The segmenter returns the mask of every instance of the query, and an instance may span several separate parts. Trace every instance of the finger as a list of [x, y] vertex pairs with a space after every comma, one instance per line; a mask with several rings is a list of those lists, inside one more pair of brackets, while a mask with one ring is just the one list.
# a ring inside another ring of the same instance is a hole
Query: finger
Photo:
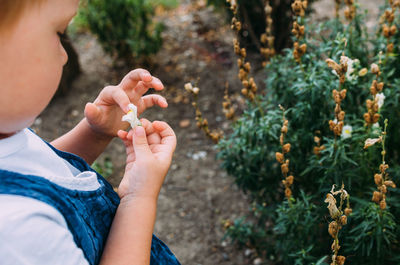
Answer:
[[128, 95], [118, 86], [108, 86], [103, 89], [98, 98], [101, 98], [101, 100], [97, 99], [94, 103], [97, 104], [113, 105], [116, 103], [119, 105], [122, 110], [126, 113], [130, 110], [128, 106], [130, 103]]
[[149, 72], [147, 70], [138, 68], [132, 71], [127, 74], [122, 80], [119, 85], [123, 90], [130, 90], [135, 87], [136, 87], [138, 82], [141, 81], [147, 82], [151, 82], [153, 78]]
[[127, 159], [127, 163], [128, 163], [135, 160], [136, 158], [136, 157], [133, 146], [132, 141], [133, 130], [131, 130], [128, 132], [121, 130], [119, 130], [118, 133], [119, 136], [125, 136], [125, 138], [121, 140], [123, 140], [126, 150]]
[[87, 103], [84, 110], [84, 114], [89, 123], [94, 124], [98, 123], [101, 118], [101, 110], [93, 103], [89, 103], [91, 102]]
[[127, 138], [128, 132], [127, 132], [123, 130], [118, 130], [117, 135], [121, 140], [127, 140]]
[[114, 100], [120, 107], [125, 113], [129, 112], [129, 109], [130, 110], [128, 106], [130, 103], [129, 97], [128, 96], [125, 92], [124, 90], [117, 88], [113, 90], [112, 97]]
[[166, 108], [168, 107], [168, 103], [166, 99], [160, 95], [152, 94], [150, 95], [143, 96], [139, 102], [138, 107], [138, 114], [140, 114], [144, 112], [147, 109], [155, 105], [157, 105], [161, 107], [162, 108]]
[[[155, 89], [156, 90], [163, 90], [164, 88], [164, 86], [160, 79], [157, 79], [159, 78], [153, 76], [153, 79], [149, 85], [150, 85], [150, 87]], [[147, 86], [148, 86], [147, 82], [146, 85]]]
[[172, 128], [165, 122], [160, 121], [156, 121], [154, 122], [153, 123], [153, 128], [160, 134], [161, 138], [161, 143], [163, 147], [163, 151], [167, 151], [167, 155], [171, 155], [174, 151], [176, 147], [176, 136]]
[[141, 126], [137, 126], [134, 130], [133, 140], [132, 140], [134, 151], [137, 156], [137, 158], [144, 158], [149, 155], [151, 155], [151, 152], [148, 143], [145, 130], [146, 129]]
[[142, 125], [145, 129], [149, 146], [156, 144], [160, 144], [161, 142], [161, 138], [159, 134], [154, 129], [151, 122], [146, 119], [142, 119], [140, 120], [142, 124]]

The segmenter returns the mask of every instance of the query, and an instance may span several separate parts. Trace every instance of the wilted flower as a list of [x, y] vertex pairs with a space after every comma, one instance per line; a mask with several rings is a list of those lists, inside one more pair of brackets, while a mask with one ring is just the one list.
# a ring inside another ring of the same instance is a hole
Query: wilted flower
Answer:
[[341, 135], [342, 139], [346, 139], [351, 137], [352, 133], [352, 126], [348, 125], [344, 125], [346, 126], [343, 126], [342, 130], [342, 134]]
[[137, 107], [133, 104], [129, 104], [128, 106], [130, 110], [127, 114], [122, 117], [122, 121], [126, 121], [129, 122], [133, 130], [136, 126], [142, 126], [142, 125], [137, 116]]
[[382, 141], [382, 137], [378, 137], [380, 138], [372, 138], [374, 139], [370, 138], [366, 139], [364, 146], [364, 149], [370, 148], [368, 147], [375, 145], [373, 144], [378, 143]]
[[330, 193], [328, 193], [324, 202], [328, 203], [328, 205], [327, 207], [329, 211], [331, 216], [333, 219], [337, 217], [338, 213], [339, 215], [340, 213], [336, 205], [336, 200], [332, 194]]
[[382, 106], [383, 106], [385, 98], [385, 95], [383, 93], [380, 93], [376, 94], [376, 101], [378, 105], [379, 110]]

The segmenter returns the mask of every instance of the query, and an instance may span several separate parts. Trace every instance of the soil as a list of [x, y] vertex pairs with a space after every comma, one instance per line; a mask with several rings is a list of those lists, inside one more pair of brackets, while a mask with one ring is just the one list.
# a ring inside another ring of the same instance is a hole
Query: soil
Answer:
[[[221, 106], [226, 81], [231, 92], [238, 94], [241, 88], [237, 76], [236, 56], [233, 52], [232, 42], [233, 34], [226, 22], [223, 12], [215, 12], [212, 7], [207, 7], [204, 1], [183, 1], [179, 6], [172, 10], [158, 10], [157, 18], [165, 24], [163, 49], [151, 59], [150, 72], [162, 80], [166, 88], [161, 94], [167, 98], [169, 105], [167, 111], [156, 108], [147, 111], [141, 116], [151, 120], [163, 120], [169, 123], [176, 132], [178, 143], [172, 164], [159, 197], [157, 218], [154, 233], [167, 243], [183, 265], [206, 265], [217, 264], [224, 265], [255, 264], [259, 262], [251, 250], [240, 250], [223, 239], [223, 224], [226, 219], [233, 220], [247, 213], [249, 205], [247, 197], [233, 184], [233, 180], [220, 166], [213, 143], [196, 127], [194, 110], [190, 103], [190, 98], [183, 88], [184, 84], [191, 81], [200, 88], [199, 104], [204, 115], [208, 119], [211, 128], [229, 128], [230, 123], [225, 119]], [[40, 136], [49, 141], [67, 132], [83, 118], [83, 110], [86, 102], [93, 101], [103, 87], [110, 84], [117, 84], [130, 69], [121, 63], [113, 64], [112, 58], [103, 52], [95, 37], [86, 32], [72, 37], [73, 44], [78, 53], [83, 72], [65, 95], [56, 97], [35, 122], [32, 127]], [[113, 186], [117, 187], [124, 170], [125, 156], [124, 145], [116, 138], [98, 159], [99, 164], [104, 165], [107, 159], [112, 161], [113, 170], [108, 179]], [[330, 16], [326, 10], [334, 11], [333, 0], [323, 0], [315, 5], [316, 9], [322, 11], [313, 16], [313, 20], [320, 21]], [[262, 81], [265, 77], [258, 54], [250, 54], [254, 76], [258, 83], [259, 87], [263, 87]], [[370, 21], [376, 21], [377, 1], [363, 1], [362, 5], [373, 11]], [[244, 107], [239, 104], [238, 108]]]

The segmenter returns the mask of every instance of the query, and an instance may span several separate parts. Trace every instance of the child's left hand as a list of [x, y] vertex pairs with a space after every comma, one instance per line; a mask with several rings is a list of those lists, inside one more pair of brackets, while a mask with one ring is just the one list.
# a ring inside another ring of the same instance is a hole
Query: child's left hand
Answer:
[[119, 85], [115, 86], [108, 86], [103, 89], [93, 103], [87, 103], [85, 109], [85, 117], [91, 129], [102, 136], [111, 137], [116, 137], [118, 130], [126, 130], [130, 125], [126, 122], [121, 121], [122, 116], [126, 114], [129, 111], [128, 104], [132, 103], [137, 106], [138, 112], [138, 116], [148, 108], [157, 105], [163, 108], [168, 106], [166, 99], [159, 95], [154, 94], [143, 96], [148, 90], [149, 88], [153, 88], [156, 90], [162, 90], [164, 87], [161, 81], [157, 78], [152, 76], [147, 70], [141, 69], [135, 69], [125, 76]]

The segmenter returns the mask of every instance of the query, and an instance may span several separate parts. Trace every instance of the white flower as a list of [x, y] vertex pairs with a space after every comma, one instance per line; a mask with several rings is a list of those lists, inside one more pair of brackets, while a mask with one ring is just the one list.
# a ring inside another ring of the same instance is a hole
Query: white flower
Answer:
[[379, 124], [379, 122], [375, 123], [372, 125], [372, 133], [378, 135], [382, 134], [381, 133], [381, 128]]
[[385, 98], [385, 95], [382, 93], [378, 93], [377, 95], [376, 93], [376, 97], [375, 99], [378, 105], [379, 110], [382, 106], [383, 106]]
[[346, 126], [343, 126], [342, 133], [341, 135], [342, 139], [346, 139], [351, 137], [352, 131], [352, 126], [348, 125], [344, 125]]
[[354, 66], [353, 65], [360, 61], [357, 60], [359, 59], [355, 59], [353, 60], [345, 56], [341, 56], [341, 63], [346, 63], [347, 65], [346, 79], [350, 81], [351, 81], [356, 78], [352, 75], [355, 70]]
[[142, 125], [137, 116], [137, 107], [133, 104], [129, 104], [128, 106], [130, 110], [127, 114], [122, 117], [122, 121], [126, 121], [129, 122], [133, 130], [136, 126], [142, 126]]

